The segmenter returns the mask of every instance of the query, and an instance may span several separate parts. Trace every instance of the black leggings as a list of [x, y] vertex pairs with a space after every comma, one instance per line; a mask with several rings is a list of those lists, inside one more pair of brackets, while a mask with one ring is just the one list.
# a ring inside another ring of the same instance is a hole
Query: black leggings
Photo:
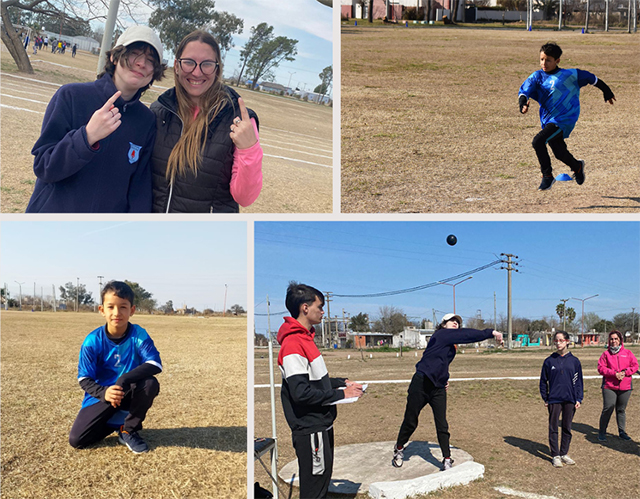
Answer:
[[541, 167], [541, 171], [543, 175], [548, 177], [553, 176], [552, 171], [551, 160], [546, 145], [548, 143], [557, 159], [568, 165], [573, 172], [580, 171], [581, 166], [581, 162], [575, 159], [572, 154], [568, 151], [564, 138], [562, 130], [556, 125], [550, 123], [545, 126], [543, 130], [533, 138], [532, 145], [536, 153]]
[[428, 377], [416, 372], [412, 379], [408, 390], [407, 403], [403, 421], [398, 436], [396, 445], [398, 448], [403, 447], [417, 428], [419, 415], [421, 411], [427, 404], [431, 405], [432, 410], [437, 433], [438, 442], [442, 452], [443, 458], [448, 458], [451, 456], [450, 447], [450, 435], [448, 425], [446, 418], [446, 388], [437, 388]]

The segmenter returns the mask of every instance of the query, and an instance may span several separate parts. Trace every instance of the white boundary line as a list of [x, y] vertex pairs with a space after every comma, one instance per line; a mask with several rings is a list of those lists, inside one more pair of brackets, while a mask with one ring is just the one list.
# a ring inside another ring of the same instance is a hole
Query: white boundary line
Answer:
[[20, 76], [9, 73], [1, 72], [2, 77], [11, 77], [20, 79], [41, 84], [50, 85], [58, 87], [60, 87], [63, 85], [39, 80]]
[[4, 104], [0, 104], [0, 107], [21, 111], [31, 112], [34, 113], [42, 115], [46, 114], [43, 112], [37, 111], [24, 108], [22, 108], [11, 106]]
[[261, 142], [261, 145], [264, 146], [270, 147], [276, 149], [280, 149], [292, 152], [294, 152], [310, 156], [320, 157], [321, 158], [332, 159], [332, 156], [329, 156], [320, 154], [316, 154], [312, 153], [284, 147], [276, 146], [267, 143]]
[[523, 492], [517, 491], [504, 487], [494, 487], [494, 491], [495, 490], [503, 494], [512, 496], [519, 497], [526, 499], [557, 499], [556, 497], [552, 496], [541, 495], [533, 493]]
[[313, 165], [319, 166], [327, 168], [333, 168], [333, 166], [331, 165], [320, 164], [318, 163], [290, 158], [282, 156], [263, 154], [264, 157], [270, 157], [279, 159], [283, 159], [289, 161], [298, 162]]
[[22, 100], [35, 103], [46, 105], [49, 103], [25, 98], [11, 95], [3, 93], [0, 93], [0, 96], [15, 99]]
[[[539, 376], [525, 376], [521, 377], [489, 377], [467, 378], [450, 378], [449, 381], [452, 382], [477, 381], [482, 380], [493, 381], [516, 380], [540, 380]], [[398, 384], [403, 383], [408, 384], [412, 380], [408, 379], [409, 380], [373, 380], [357, 381], [359, 384]], [[583, 379], [601, 379], [602, 375], [590, 375], [588, 376], [583, 376]], [[266, 388], [271, 385], [265, 384], [260, 385], [254, 385], [254, 388]], [[640, 375], [634, 375], [633, 378], [640, 379]], [[276, 387], [281, 387], [281, 384], [277, 384]]]

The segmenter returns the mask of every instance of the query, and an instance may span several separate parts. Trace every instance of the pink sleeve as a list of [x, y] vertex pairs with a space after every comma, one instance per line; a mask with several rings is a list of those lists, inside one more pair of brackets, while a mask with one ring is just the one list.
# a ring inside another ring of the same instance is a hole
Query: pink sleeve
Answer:
[[235, 201], [240, 205], [244, 207], [251, 205], [258, 197], [261, 191], [262, 185], [262, 164], [263, 152], [260, 144], [257, 126], [254, 118], [251, 118], [256, 136], [259, 141], [248, 149], [240, 149], [236, 148], [234, 152], [234, 160], [232, 168], [232, 175], [230, 185], [230, 191]]
[[636, 372], [638, 371], [639, 365], [637, 359], [633, 353], [629, 351], [631, 359], [630, 360], [630, 364], [625, 373], [627, 376], [631, 376]]
[[616, 372], [612, 369], [608, 367], [607, 356], [605, 351], [601, 356], [599, 360], [597, 369], [600, 374], [607, 377], [615, 376]]

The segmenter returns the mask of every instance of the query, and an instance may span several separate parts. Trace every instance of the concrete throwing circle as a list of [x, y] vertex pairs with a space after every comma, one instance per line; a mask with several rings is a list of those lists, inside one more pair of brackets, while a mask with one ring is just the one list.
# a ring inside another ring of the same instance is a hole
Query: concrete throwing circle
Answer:
[[[409, 442], [404, 449], [404, 460], [402, 468], [395, 468], [391, 463], [395, 441], [389, 442], [374, 442], [341, 446], [335, 448], [333, 473], [329, 492], [343, 494], [367, 493], [371, 484], [377, 482], [387, 482], [413, 480], [437, 473], [441, 473], [442, 454], [438, 444], [431, 442]], [[279, 477], [284, 481], [298, 487], [298, 461], [294, 460], [283, 467], [279, 473]], [[473, 461], [473, 457], [468, 453], [455, 447], [451, 447], [452, 458], [454, 459], [454, 469], [463, 463]]]

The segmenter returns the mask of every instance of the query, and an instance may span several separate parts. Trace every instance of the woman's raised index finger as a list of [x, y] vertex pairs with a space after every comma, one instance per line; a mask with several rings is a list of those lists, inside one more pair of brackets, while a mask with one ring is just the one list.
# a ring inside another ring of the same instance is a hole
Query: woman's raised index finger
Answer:
[[243, 121], [249, 121], [250, 117], [247, 109], [242, 98], [238, 98], [238, 102], [241, 112], [241, 117]]

